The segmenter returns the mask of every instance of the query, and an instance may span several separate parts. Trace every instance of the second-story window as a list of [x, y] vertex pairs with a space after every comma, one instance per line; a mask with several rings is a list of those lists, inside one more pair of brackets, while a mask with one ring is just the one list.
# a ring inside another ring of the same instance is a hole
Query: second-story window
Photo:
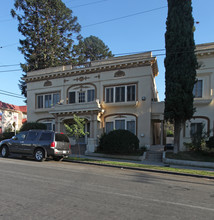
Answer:
[[198, 80], [195, 84], [193, 90], [193, 94], [195, 98], [202, 98], [202, 87], [203, 81], [202, 80]]
[[78, 103], [84, 103], [91, 102], [95, 101], [96, 96], [94, 86], [90, 85], [86, 85], [88, 86], [77, 87], [75, 86], [70, 88], [68, 92], [68, 102], [69, 104]]
[[45, 95], [45, 108], [51, 108], [51, 95], [49, 94], [50, 95]]
[[58, 92], [54, 92], [56, 93], [41, 94], [37, 95], [37, 103], [36, 107], [39, 109], [46, 108], [51, 108], [51, 107], [56, 105], [60, 100], [60, 93]]
[[76, 92], [69, 92], [69, 103], [75, 103], [76, 101], [76, 97], [75, 99], [76, 95]]
[[106, 88], [106, 103], [110, 103], [114, 102], [114, 88]]
[[125, 86], [121, 86], [123, 87], [116, 87], [115, 100], [117, 102], [124, 102], [125, 100]]
[[135, 85], [130, 85], [132, 86], [127, 86], [127, 101], [135, 101]]
[[92, 90], [87, 90], [87, 102], [91, 102], [95, 100], [95, 93], [94, 89], [90, 89]]
[[79, 103], [81, 103], [85, 102], [85, 92], [79, 92]]
[[37, 98], [37, 108], [43, 108], [43, 95], [38, 95]]
[[136, 85], [124, 85], [124, 86], [106, 87], [105, 90], [105, 102], [108, 103], [121, 102], [125, 102], [136, 101]]

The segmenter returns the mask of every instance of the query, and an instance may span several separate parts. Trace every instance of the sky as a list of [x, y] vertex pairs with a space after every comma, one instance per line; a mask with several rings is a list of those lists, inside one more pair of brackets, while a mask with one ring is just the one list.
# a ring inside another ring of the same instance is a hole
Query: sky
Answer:
[[[148, 51], [153, 51], [153, 56], [157, 56], [159, 70], [159, 74], [156, 78], [156, 82], [160, 100], [164, 101], [165, 83], [164, 51], [157, 51], [165, 48], [165, 41], [164, 37], [166, 29], [167, 7], [167, 0], [78, 0], [63, 0], [67, 7], [71, 8], [74, 16], [77, 16], [79, 24], [82, 26], [81, 34], [84, 38], [93, 35], [100, 38], [109, 48], [115, 56], [117, 56]], [[18, 50], [19, 40], [23, 38], [21, 34], [17, 31], [18, 24], [17, 20], [12, 18], [9, 11], [13, 8], [14, 0], [1, 0], [0, 15], [0, 25], [1, 29], [0, 40], [0, 101], [16, 105], [25, 105], [24, 100], [18, 85], [20, 78], [23, 74], [20, 68], [19, 64], [25, 62], [24, 57]], [[213, 28], [214, 15], [213, 11], [214, 5], [214, 0], [192, 0], [193, 12], [193, 18], [200, 24], [195, 24], [197, 30], [194, 32], [195, 44], [214, 42], [214, 26]]]

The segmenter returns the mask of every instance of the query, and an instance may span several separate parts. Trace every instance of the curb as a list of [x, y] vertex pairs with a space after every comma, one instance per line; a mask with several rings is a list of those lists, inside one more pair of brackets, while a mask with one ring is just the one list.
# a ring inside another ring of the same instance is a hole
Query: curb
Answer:
[[204, 162], [196, 161], [180, 160], [166, 158], [166, 152], [163, 152], [163, 156], [162, 158], [164, 163], [177, 165], [188, 166], [200, 167], [209, 168], [214, 168], [214, 163], [212, 162]]
[[119, 166], [106, 164], [102, 164], [91, 162], [78, 161], [65, 159], [62, 161], [66, 162], [79, 163], [88, 165], [92, 165], [105, 167], [109, 167], [123, 169], [131, 170], [142, 171], [148, 172], [159, 173], [175, 175], [182, 176], [186, 176], [198, 178], [210, 179], [214, 179], [214, 176], [208, 176], [192, 174], [184, 173], [179, 173], [171, 171], [167, 171], [157, 170], [146, 168], [129, 167], [123, 166]]

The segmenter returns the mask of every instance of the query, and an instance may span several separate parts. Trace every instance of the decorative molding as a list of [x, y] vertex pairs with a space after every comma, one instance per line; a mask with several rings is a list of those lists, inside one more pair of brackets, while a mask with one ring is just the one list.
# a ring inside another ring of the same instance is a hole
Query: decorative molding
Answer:
[[81, 82], [90, 78], [91, 77], [84, 76], [86, 77], [78, 77], [73, 80], [75, 81], [80, 81]]
[[51, 86], [52, 86], [52, 82], [48, 80], [44, 82], [44, 87]]
[[125, 76], [125, 72], [120, 70], [119, 69], [116, 73], [115, 71], [114, 77], [121, 77]]
[[93, 78], [96, 78], [100, 79], [100, 74], [98, 74], [98, 75]]
[[64, 83], [68, 82], [70, 80], [64, 79]]
[[[89, 74], [96, 73], [105, 72], [113, 70], [124, 69], [133, 68], [143, 66], [151, 66], [153, 63], [153, 71], [157, 71], [157, 67], [156, 60], [155, 58], [151, 58], [151, 59], [143, 61], [129, 62], [125, 64], [121, 64], [117, 65], [114, 64], [106, 66], [94, 67], [90, 67], [83, 69], [75, 69], [71, 71], [65, 72], [60, 72], [53, 74], [47, 74], [36, 76], [31, 76], [23, 77], [27, 84], [29, 82], [41, 81], [45, 79], [52, 79], [68, 77], [76, 76], [84, 74]], [[77, 81], [86, 80], [90, 77], [85, 77], [87, 76], [83, 77], [77, 77], [75, 80]], [[155, 75], [157, 75], [157, 73], [152, 73]]]

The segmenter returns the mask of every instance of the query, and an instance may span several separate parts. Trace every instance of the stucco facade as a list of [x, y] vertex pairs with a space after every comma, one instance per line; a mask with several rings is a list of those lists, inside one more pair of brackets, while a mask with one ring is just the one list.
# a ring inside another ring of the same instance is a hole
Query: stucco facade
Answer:
[[8, 130], [14, 131], [15, 130], [19, 130], [24, 122], [27, 120], [27, 106], [18, 106], [11, 104], [5, 103], [0, 101], [0, 134]]
[[140, 146], [163, 143], [163, 139], [160, 131], [163, 126], [163, 113], [164, 103], [159, 101], [158, 95], [155, 82], [155, 78], [158, 74], [157, 59], [149, 52], [140, 54], [113, 58], [105, 60], [92, 62], [82, 66], [65, 66], [46, 69], [27, 73], [26, 81], [27, 85], [28, 115], [28, 121], [36, 121], [46, 123], [49, 129], [53, 129], [57, 131], [65, 131], [64, 123], [71, 124], [74, 114], [86, 119], [86, 124], [85, 129], [89, 132], [88, 136], [81, 140], [88, 145], [88, 151], [94, 151], [94, 146], [98, 144], [98, 139], [102, 133], [117, 129], [125, 129], [129, 130], [137, 135], [140, 141]]
[[[194, 106], [196, 109], [194, 116], [190, 121], [186, 121], [185, 125], [181, 132], [182, 140], [184, 142], [191, 142], [191, 134], [195, 132], [203, 125], [205, 132], [210, 132], [210, 135], [213, 136], [214, 128], [214, 43], [208, 43], [206, 44], [196, 45], [196, 51], [199, 67], [197, 71], [197, 81], [193, 92], [195, 96], [194, 101]], [[183, 151], [185, 148], [183, 145]]]

